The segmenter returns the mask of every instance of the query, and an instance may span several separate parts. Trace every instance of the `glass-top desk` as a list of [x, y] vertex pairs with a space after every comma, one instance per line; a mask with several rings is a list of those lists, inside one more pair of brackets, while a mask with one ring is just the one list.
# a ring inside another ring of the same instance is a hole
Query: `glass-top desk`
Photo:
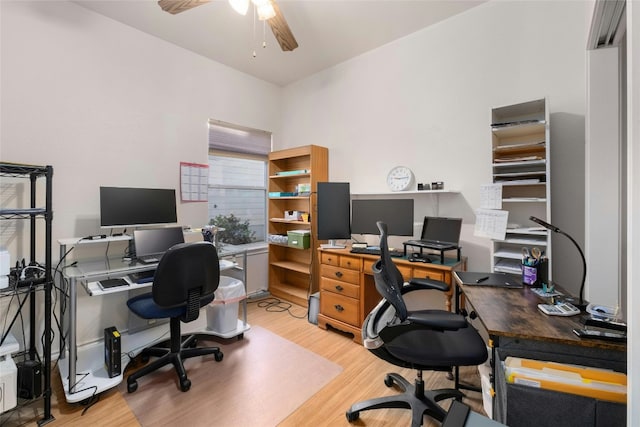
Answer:
[[[60, 287], [60, 300], [68, 299], [66, 314], [61, 303], [60, 314], [61, 330], [66, 332], [66, 348], [64, 336], [60, 336], [60, 360], [59, 369], [66, 399], [70, 403], [82, 401], [118, 385], [123, 379], [123, 374], [112, 378], [108, 377], [104, 364], [104, 344], [102, 339], [97, 341], [79, 346], [77, 342], [78, 304], [78, 296], [79, 284], [91, 297], [150, 288], [151, 282], [138, 284], [130, 281], [127, 276], [132, 273], [156, 269], [157, 264], [148, 264], [126, 261], [120, 258], [105, 258], [83, 261], [76, 265], [63, 268], [63, 276], [68, 285]], [[122, 373], [133, 357], [150, 345], [166, 340], [169, 336], [168, 324], [164, 323], [132, 333], [121, 332]], [[219, 250], [221, 275], [234, 277], [244, 283], [246, 295], [246, 250], [228, 245]], [[238, 323], [236, 330], [226, 334], [217, 333], [207, 327], [206, 316], [202, 314], [194, 321], [183, 325], [183, 334], [194, 333], [219, 336], [223, 338], [241, 337], [251, 327], [247, 322], [246, 298], [242, 301], [243, 317]], [[125, 278], [130, 285], [103, 290], [97, 282], [108, 278]], [[80, 239], [60, 239], [60, 259], [64, 259], [68, 245], [77, 245]], [[108, 242], [109, 238], [90, 242], [91, 244]]]

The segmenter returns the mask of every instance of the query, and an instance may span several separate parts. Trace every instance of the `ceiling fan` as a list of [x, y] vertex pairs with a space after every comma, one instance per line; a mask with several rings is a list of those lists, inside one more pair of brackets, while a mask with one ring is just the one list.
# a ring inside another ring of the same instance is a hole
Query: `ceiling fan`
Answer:
[[[275, 37], [283, 51], [292, 51], [299, 46], [275, 0], [263, 0], [263, 2], [271, 5], [275, 14], [271, 17], [266, 19]], [[176, 14], [188, 10], [209, 2], [212, 0], [159, 0], [158, 3], [163, 10], [172, 14]], [[252, 0], [255, 4], [261, 3]]]

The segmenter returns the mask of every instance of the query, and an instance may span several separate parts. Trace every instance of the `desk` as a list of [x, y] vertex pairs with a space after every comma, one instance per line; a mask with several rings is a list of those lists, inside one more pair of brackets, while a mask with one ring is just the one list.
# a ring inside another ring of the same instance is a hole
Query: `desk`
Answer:
[[[99, 296], [111, 293], [124, 292], [151, 287], [152, 283], [137, 284], [104, 290], [99, 287], [97, 281], [108, 278], [125, 277], [131, 273], [156, 269], [157, 264], [147, 264], [133, 263], [117, 258], [103, 258], [98, 260], [82, 262], [75, 266], [63, 269], [64, 278], [68, 281], [67, 296], [62, 286], [60, 292], [60, 300], [68, 299], [67, 313], [62, 312], [62, 303], [60, 316], [61, 330], [66, 331], [67, 347], [65, 351], [63, 336], [60, 342], [60, 360], [59, 369], [67, 403], [78, 402], [116, 386], [124, 379], [122, 373], [118, 377], [109, 378], [104, 367], [104, 344], [102, 340], [81, 346], [77, 345], [77, 308], [78, 284], [82, 284], [86, 292], [91, 296]], [[168, 324], [163, 324], [134, 333], [121, 332], [122, 372], [130, 360], [129, 355], [135, 356], [148, 346], [168, 339], [169, 333]], [[221, 273], [231, 276], [239, 275], [246, 288], [246, 251], [227, 246], [220, 251]], [[185, 324], [182, 332], [186, 334], [193, 333], [222, 336], [206, 328], [206, 316], [202, 313], [196, 321]], [[238, 320], [238, 327], [233, 334], [224, 334], [224, 338], [242, 334], [251, 327], [246, 322], [246, 298], [243, 302], [243, 320]], [[66, 252], [66, 244], [70, 239], [60, 240], [61, 260]], [[235, 260], [236, 255], [242, 257], [241, 268], [237, 262], [224, 262], [230, 257]]]
[[[325, 249], [319, 248], [320, 270], [320, 311], [318, 315], [318, 325], [325, 330], [328, 325], [340, 330], [353, 334], [355, 342], [362, 343], [361, 328], [365, 317], [382, 298], [375, 288], [372, 270], [373, 264], [379, 259], [378, 255], [359, 254], [351, 253], [349, 248], [343, 249]], [[444, 265], [437, 262], [431, 263], [411, 262], [404, 258], [393, 258], [394, 262], [406, 280], [413, 278], [428, 278], [442, 281], [450, 285], [451, 289], [445, 295], [445, 306], [447, 310], [451, 310], [451, 301], [454, 290], [453, 270], [466, 270], [466, 257], [459, 259], [445, 259]]]
[[493, 386], [495, 393], [493, 401], [493, 418], [512, 427], [538, 425], [584, 426], [593, 425], [619, 425], [620, 416], [624, 417], [624, 405], [603, 402], [577, 396], [506, 383], [500, 362], [508, 356], [513, 356], [611, 369], [626, 373], [626, 345], [599, 340], [582, 340], [572, 332], [573, 328], [582, 328], [579, 315], [570, 317], [548, 316], [537, 310], [537, 304], [544, 302], [527, 286], [520, 289], [510, 289], [484, 286], [464, 285], [456, 278], [456, 301], [464, 294], [465, 302], [471, 306], [489, 335], [493, 370]]

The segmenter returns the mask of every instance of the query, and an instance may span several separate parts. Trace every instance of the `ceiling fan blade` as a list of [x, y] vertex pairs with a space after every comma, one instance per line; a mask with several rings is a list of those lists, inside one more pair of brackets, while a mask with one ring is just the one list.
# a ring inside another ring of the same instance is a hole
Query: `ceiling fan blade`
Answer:
[[272, 5], [276, 13], [274, 17], [269, 19], [268, 22], [277, 41], [283, 51], [292, 51], [298, 47], [298, 44], [287, 23], [275, 0], [271, 0]]
[[209, 2], [212, 0], [159, 0], [158, 3], [163, 10], [172, 14], [176, 14], [193, 8]]

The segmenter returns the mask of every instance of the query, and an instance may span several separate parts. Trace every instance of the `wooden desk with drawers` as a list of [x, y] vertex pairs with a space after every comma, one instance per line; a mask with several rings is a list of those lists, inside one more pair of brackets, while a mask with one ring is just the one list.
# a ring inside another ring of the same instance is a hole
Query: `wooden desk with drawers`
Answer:
[[[352, 253], [348, 249], [319, 249], [320, 271], [320, 311], [318, 315], [318, 325], [325, 330], [328, 325], [336, 329], [353, 334], [354, 341], [362, 343], [361, 329], [364, 319], [382, 298], [375, 288], [372, 269], [373, 264], [380, 258], [376, 255], [358, 254]], [[445, 260], [444, 266], [438, 262], [432, 263], [410, 262], [404, 258], [394, 258], [394, 262], [406, 280], [416, 277], [433, 279], [443, 281], [451, 286], [450, 291], [446, 293], [445, 306], [447, 310], [451, 310], [451, 301], [455, 286], [452, 270], [466, 270], [466, 258], [462, 257], [460, 261], [454, 258]]]

